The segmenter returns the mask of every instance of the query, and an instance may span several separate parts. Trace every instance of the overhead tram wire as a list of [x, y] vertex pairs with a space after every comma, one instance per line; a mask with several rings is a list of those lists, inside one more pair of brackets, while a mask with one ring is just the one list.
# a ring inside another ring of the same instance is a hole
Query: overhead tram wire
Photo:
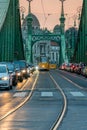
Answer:
[[41, 0], [42, 10], [43, 8], [44, 19], [45, 17], [44, 26], [45, 24], [45, 23], [47, 19], [46, 15], [45, 14], [44, 5], [43, 4], [43, 0]]

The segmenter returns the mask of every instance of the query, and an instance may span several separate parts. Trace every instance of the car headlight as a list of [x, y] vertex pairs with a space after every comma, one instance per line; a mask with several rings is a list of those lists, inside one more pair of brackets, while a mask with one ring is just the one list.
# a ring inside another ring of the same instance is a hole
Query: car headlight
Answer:
[[9, 77], [5, 76], [5, 77], [0, 78], [3, 80], [9, 80]]
[[35, 70], [38, 70], [38, 66], [34, 67], [37, 69]]
[[29, 71], [31, 70], [27, 69], [27, 73], [31, 72]]
[[22, 70], [22, 73], [25, 73], [26, 71], [27, 70]]
[[18, 76], [22, 75], [20, 74], [22, 73], [17, 73]]

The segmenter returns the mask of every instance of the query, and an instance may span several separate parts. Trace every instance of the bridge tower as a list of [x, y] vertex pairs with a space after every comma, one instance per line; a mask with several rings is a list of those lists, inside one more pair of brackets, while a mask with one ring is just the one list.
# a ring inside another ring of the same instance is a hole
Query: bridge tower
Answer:
[[28, 34], [28, 40], [26, 44], [28, 44], [25, 46], [27, 46], [26, 59], [27, 62], [30, 63], [32, 62], [32, 21], [33, 21], [31, 13], [31, 5], [30, 4], [32, 0], [26, 0], [29, 2], [28, 15], [27, 20]]
[[66, 54], [66, 50], [65, 39], [64, 29], [65, 27], [65, 23], [64, 10], [64, 5], [63, 4], [65, 0], [60, 0], [62, 5], [61, 8], [61, 15], [60, 20], [61, 34], [61, 45], [60, 49], [61, 47], [60, 54], [60, 64], [64, 63], [64, 62], [68, 63], [68, 59]]

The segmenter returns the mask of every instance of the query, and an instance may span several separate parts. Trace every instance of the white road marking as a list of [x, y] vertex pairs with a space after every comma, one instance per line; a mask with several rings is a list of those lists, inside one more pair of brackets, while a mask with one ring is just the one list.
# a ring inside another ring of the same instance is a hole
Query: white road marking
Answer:
[[78, 97], [82, 96], [86, 96], [82, 93], [80, 92], [69, 92], [74, 96], [80, 96]]
[[53, 95], [53, 93], [51, 92], [41, 92], [41, 96], [44, 97], [52, 97]]
[[14, 94], [13, 97], [25, 97], [26, 96], [26, 92], [18, 92]]

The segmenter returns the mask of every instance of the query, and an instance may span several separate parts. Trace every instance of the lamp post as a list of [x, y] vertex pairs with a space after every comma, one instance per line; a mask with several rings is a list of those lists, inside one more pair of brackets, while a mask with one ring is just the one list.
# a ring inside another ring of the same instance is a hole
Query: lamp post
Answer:
[[26, 10], [22, 5], [20, 8], [20, 12], [22, 13], [21, 16], [21, 20], [24, 20], [24, 14]]
[[31, 5], [30, 5], [32, 0], [26, 0], [29, 2], [28, 13], [27, 21], [28, 33], [28, 37], [27, 46], [26, 59], [28, 63], [32, 62], [32, 22], [33, 20], [31, 14]]
[[81, 6], [77, 8], [78, 18], [78, 28], [80, 23], [81, 18], [81, 14], [82, 8]]

